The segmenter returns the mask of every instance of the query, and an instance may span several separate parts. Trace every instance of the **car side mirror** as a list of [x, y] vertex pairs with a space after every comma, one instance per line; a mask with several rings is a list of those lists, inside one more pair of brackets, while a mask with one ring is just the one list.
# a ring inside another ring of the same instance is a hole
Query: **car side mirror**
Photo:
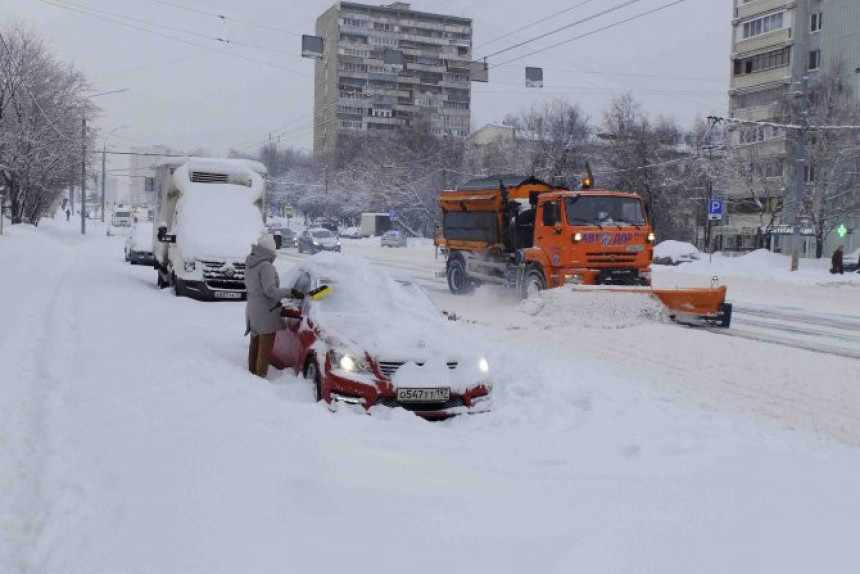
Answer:
[[286, 318], [293, 319], [302, 319], [302, 312], [299, 308], [291, 306], [287, 306], [282, 308], [281, 312], [281, 316]]
[[162, 225], [158, 227], [157, 238], [158, 241], [164, 243], [176, 243], [176, 234], [171, 235], [167, 234], [167, 229], [166, 225]]

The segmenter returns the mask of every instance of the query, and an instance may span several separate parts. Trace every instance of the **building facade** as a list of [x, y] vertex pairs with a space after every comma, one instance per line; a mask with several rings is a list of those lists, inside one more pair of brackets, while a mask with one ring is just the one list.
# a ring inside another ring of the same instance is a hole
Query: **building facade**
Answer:
[[[411, 10], [409, 4], [398, 2], [383, 6], [374, 6], [339, 1], [316, 20], [316, 35], [324, 39], [324, 57], [315, 63], [314, 153], [334, 154], [339, 135], [390, 130], [420, 122], [427, 122], [436, 136], [467, 137], [470, 131], [472, 34], [472, 23], [470, 19]], [[402, 60], [405, 67], [393, 66], [392, 59]]]
[[[824, 71], [840, 70], [843, 79], [857, 99], [860, 88], [860, 0], [733, 0], [731, 75], [729, 98], [729, 115], [734, 118], [779, 124], [790, 94], [799, 92], [801, 79], [807, 76], [810, 86], [814, 85]], [[735, 124], [730, 127], [729, 144], [734, 155], [738, 173], [733, 173], [727, 192], [732, 208], [721, 226], [715, 228], [716, 249], [747, 250], [762, 246], [781, 252], [791, 251], [793, 200], [797, 174], [810, 185], [814, 176], [807, 168], [797, 170], [797, 147], [785, 129], [777, 126]], [[801, 223], [803, 243], [800, 247], [801, 255], [814, 255], [814, 229]], [[855, 213], [853, 224], [856, 229], [859, 222]]]

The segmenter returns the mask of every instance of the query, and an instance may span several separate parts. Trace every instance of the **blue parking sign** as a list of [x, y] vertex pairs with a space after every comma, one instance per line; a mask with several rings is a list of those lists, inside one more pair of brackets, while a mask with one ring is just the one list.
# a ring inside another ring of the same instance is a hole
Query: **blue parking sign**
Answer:
[[710, 200], [708, 206], [708, 214], [723, 214], [723, 201], [719, 200]]
[[391, 221], [397, 221], [398, 217], [398, 214], [396, 210], [391, 210], [389, 214]]

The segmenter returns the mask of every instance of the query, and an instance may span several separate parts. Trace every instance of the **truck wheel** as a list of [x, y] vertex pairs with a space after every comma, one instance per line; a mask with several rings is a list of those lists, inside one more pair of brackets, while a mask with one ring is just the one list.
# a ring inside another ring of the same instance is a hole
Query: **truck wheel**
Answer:
[[522, 298], [526, 299], [538, 293], [546, 288], [546, 283], [543, 273], [538, 269], [531, 269], [526, 274], [520, 288], [520, 294]]
[[174, 289], [174, 294], [178, 297], [183, 296], [184, 292], [184, 288], [181, 281], [176, 278], [175, 274], [173, 274], [171, 282], [172, 282]]
[[447, 278], [450, 291], [454, 294], [463, 294], [468, 293], [471, 289], [471, 284], [465, 268], [465, 263], [461, 257], [457, 257], [449, 262], [447, 270]]
[[157, 276], [157, 285], [159, 289], [163, 289], [168, 287], [169, 286], [168, 282], [164, 280], [161, 270], [157, 267], [156, 266]]

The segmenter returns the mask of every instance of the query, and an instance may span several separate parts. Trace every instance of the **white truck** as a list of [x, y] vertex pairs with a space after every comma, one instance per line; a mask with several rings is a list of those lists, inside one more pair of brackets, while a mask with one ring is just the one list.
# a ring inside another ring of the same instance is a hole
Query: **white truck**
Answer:
[[392, 228], [391, 218], [389, 213], [362, 213], [360, 231], [361, 235], [365, 237], [371, 237], [380, 236]]
[[133, 222], [133, 215], [129, 207], [118, 205], [113, 212], [111, 219], [111, 225], [115, 227], [131, 227]]
[[168, 158], [157, 165], [157, 201], [154, 220], [154, 255], [159, 288], [174, 287], [176, 294], [205, 300], [244, 299], [246, 295], [244, 279], [244, 262], [252, 246], [265, 231], [264, 217], [266, 168], [259, 162], [241, 159], [191, 158]]

